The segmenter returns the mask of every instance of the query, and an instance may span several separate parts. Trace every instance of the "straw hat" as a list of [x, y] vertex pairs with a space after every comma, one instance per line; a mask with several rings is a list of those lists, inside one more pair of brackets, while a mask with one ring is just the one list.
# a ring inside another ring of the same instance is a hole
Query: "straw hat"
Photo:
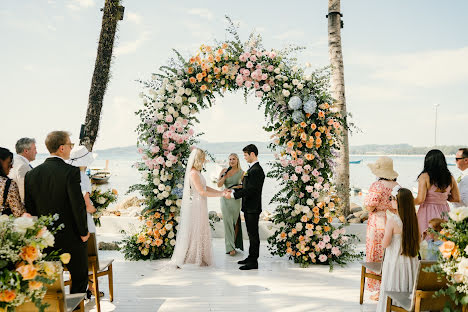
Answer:
[[97, 155], [93, 153], [89, 152], [85, 146], [75, 146], [72, 150], [70, 154], [70, 158], [68, 162], [71, 165], [78, 167], [88, 167], [96, 159]]
[[383, 157], [379, 157], [375, 163], [368, 164], [368, 166], [371, 170], [373, 174], [380, 178], [383, 178], [392, 180], [397, 178], [398, 177], [398, 173], [397, 172], [393, 170], [393, 161], [390, 157], [382, 156]]

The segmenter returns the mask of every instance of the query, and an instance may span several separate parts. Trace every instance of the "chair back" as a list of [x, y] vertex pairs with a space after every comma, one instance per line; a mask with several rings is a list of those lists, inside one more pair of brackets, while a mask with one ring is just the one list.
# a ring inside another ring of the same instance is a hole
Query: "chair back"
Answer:
[[95, 233], [90, 233], [90, 236], [88, 240], [88, 265], [90, 269], [91, 267], [91, 266], [94, 262], [94, 264], [98, 270], [99, 268], [99, 262], [97, 244], [96, 237]]
[[[418, 266], [417, 274], [414, 281], [412, 296], [411, 308], [414, 309], [415, 304], [418, 293], [420, 294], [424, 292], [433, 292], [445, 288], [447, 284], [447, 280], [443, 277], [438, 276], [438, 274], [433, 272], [425, 272], [429, 268], [438, 262], [436, 261], [424, 260], [420, 260]], [[432, 310], [442, 310], [444, 306], [446, 301], [448, 300], [445, 296], [441, 296], [434, 298], [432, 296], [428, 297], [421, 299], [421, 303], [420, 308], [421, 311]]]
[[[48, 312], [67, 312], [67, 306], [64, 294], [65, 294], [65, 290], [63, 276], [63, 270], [62, 266], [60, 262], [54, 262], [58, 274], [57, 278], [53, 284], [47, 286], [47, 291], [43, 299], [43, 303], [47, 303], [49, 306], [43, 311]], [[38, 310], [34, 303], [28, 302], [16, 308], [16, 312], [25, 312], [38, 311]]]

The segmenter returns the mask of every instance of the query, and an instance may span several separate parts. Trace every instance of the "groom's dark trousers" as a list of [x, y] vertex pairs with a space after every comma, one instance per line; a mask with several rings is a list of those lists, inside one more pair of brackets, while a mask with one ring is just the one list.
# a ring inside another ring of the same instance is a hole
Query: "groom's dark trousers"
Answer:
[[260, 239], [259, 236], [259, 217], [262, 210], [262, 190], [265, 177], [264, 171], [258, 162], [251, 166], [244, 176], [242, 189], [235, 190], [234, 195], [236, 199], [242, 198], [242, 209], [244, 216], [250, 243], [249, 251], [249, 255], [247, 259], [249, 263], [256, 263], [259, 256]]

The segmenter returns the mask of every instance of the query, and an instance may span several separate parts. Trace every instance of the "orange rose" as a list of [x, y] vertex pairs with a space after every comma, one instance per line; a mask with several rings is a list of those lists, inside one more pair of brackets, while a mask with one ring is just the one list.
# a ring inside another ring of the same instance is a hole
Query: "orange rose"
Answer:
[[222, 46], [223, 49], [225, 49], [229, 46], [228, 45], [227, 43], [223, 43]]
[[317, 146], [318, 144], [320, 146], [322, 142], [322, 139], [319, 137], [317, 137], [315, 141]]
[[313, 221], [315, 224], [319, 223], [320, 219], [321, 218], [315, 217]]
[[23, 246], [21, 253], [19, 254], [20, 258], [26, 261], [31, 264], [31, 263], [37, 259], [39, 254], [37, 248], [33, 246], [25, 246], [24, 248]]
[[140, 243], [144, 242], [145, 240], [145, 239], [144, 235], [142, 235], [140, 234], [137, 239], [137, 242]]
[[157, 240], [156, 238], [156, 246], [158, 247], [162, 245], [163, 241], [163, 240], [158, 238]]
[[157, 228], [155, 229], [159, 229], [158, 230], [162, 228], [164, 226], [162, 224], [158, 222], [155, 227]]
[[192, 58], [191, 57], [189, 61], [191, 64], [195, 63], [196, 59], [193, 57]]
[[303, 129], [304, 128], [307, 126], [306, 122], [301, 122], [300, 125]]
[[166, 234], [166, 230], [167, 229], [163, 228], [159, 230], [159, 234], [162, 236], [164, 236]]
[[302, 133], [300, 137], [301, 137], [301, 140], [305, 142], [307, 140], [307, 136], [306, 133]]
[[281, 232], [283, 233], [280, 233], [280, 237], [283, 239], [285, 239], [287, 236], [285, 232]]
[[2, 290], [4, 291], [0, 292], [0, 302], [9, 302], [13, 301], [16, 297], [16, 295], [15, 291], [6, 289], [8, 290]]
[[318, 116], [320, 118], [324, 118], [325, 117], [325, 113], [323, 111], [319, 111]]
[[30, 280], [35, 278], [37, 274], [37, 270], [35, 266], [33, 265], [23, 265], [19, 267], [15, 270], [18, 272], [22, 275], [24, 281], [25, 280]]
[[208, 60], [209, 62], [213, 62], [214, 60], [214, 56], [211, 54], [208, 55]]
[[439, 248], [440, 251], [444, 258], [450, 258], [450, 257], [455, 250], [456, 252], [456, 247], [454, 242], [450, 241], [445, 241]]
[[206, 91], [207, 90], [207, 86], [205, 84], [201, 86], [200, 89], [202, 91]]
[[149, 221], [146, 221], [146, 226], [150, 228], [153, 226], [153, 222], [151, 220], [147, 220]]
[[330, 216], [328, 219], [328, 223], [329, 221], [331, 223], [333, 220], [332, 216], [331, 218]]
[[293, 253], [292, 248], [288, 247], [290, 248], [287, 248], [286, 253], [291, 254]]
[[229, 70], [229, 66], [228, 65], [224, 65], [222, 68], [222, 73], [224, 73], [224, 74], [228, 72]]
[[304, 214], [301, 218], [301, 222], [307, 222], [308, 220], [307, 216], [305, 215]]
[[313, 227], [313, 224], [308, 223], [307, 225], [306, 223], [306, 229], [313, 229], [314, 225]]
[[207, 52], [211, 52], [212, 51], [212, 47], [210, 46], [206, 46], [206, 48], [205, 48]]
[[29, 281], [29, 288], [33, 290], [36, 290], [42, 288], [43, 284], [41, 282], [37, 281]]
[[190, 77], [189, 80], [191, 84], [195, 84], [196, 83], [196, 79], [194, 77]]
[[196, 75], [196, 79], [199, 81], [201, 81], [203, 78], [203, 74], [201, 73], [197, 73]]
[[194, 68], [192, 67], [188, 67], [188, 73], [191, 74], [194, 72]]
[[314, 213], [318, 213], [319, 211], [319, 206], [318, 208], [317, 206], [312, 209], [312, 210]]
[[328, 225], [326, 226], [324, 226], [324, 230], [325, 232], [329, 232], [331, 229]]
[[311, 124], [312, 131], [313, 129], [314, 131], [317, 127], [315, 123]]
[[294, 236], [297, 232], [297, 231], [294, 227], [291, 231], [291, 232]]

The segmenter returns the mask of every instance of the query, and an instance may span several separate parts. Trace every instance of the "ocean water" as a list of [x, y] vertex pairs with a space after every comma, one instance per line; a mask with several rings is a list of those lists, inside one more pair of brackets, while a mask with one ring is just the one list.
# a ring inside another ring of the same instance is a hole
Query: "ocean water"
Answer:
[[[108, 184], [101, 186], [104, 188], [116, 188], [120, 195], [119, 199], [139, 194], [135, 193], [125, 195], [131, 185], [136, 184], [141, 182], [141, 174], [133, 166], [138, 159], [138, 155], [124, 155], [114, 154], [112, 155], [105, 155], [105, 158], [99, 156], [90, 168], [104, 168], [106, 159], [109, 160], [109, 168], [112, 174]], [[362, 160], [361, 164], [350, 164], [350, 185], [352, 189], [352, 193], [351, 201], [359, 205], [361, 205], [369, 185], [377, 179], [371, 172], [367, 165], [376, 161], [379, 156], [359, 155], [351, 155], [349, 160], [353, 161]], [[394, 162], [394, 168], [399, 174], [398, 181], [402, 186], [417, 192], [417, 177], [423, 168], [424, 159], [424, 155], [421, 156], [390, 156]], [[214, 154], [216, 162], [210, 161], [206, 164], [206, 172], [203, 173], [208, 185], [214, 188], [217, 188], [213, 181], [219, 174], [223, 167], [219, 164], [227, 163], [228, 154]], [[269, 204], [270, 200], [279, 189], [279, 185], [277, 181], [273, 179], [267, 178], [264, 185], [263, 192], [263, 209], [272, 212], [275, 207]], [[266, 173], [269, 169], [268, 162], [273, 161], [274, 157], [270, 154], [260, 154], [259, 161]], [[208, 210], [220, 212], [220, 204], [218, 198], [208, 198]], [[456, 178], [461, 174], [460, 170], [455, 166], [449, 166], [449, 169]], [[37, 160], [31, 164], [36, 166], [44, 161], [46, 155], [40, 155]], [[239, 153], [242, 168], [247, 171], [248, 165]], [[454, 156], [447, 157], [447, 162], [453, 164], [455, 161]]]

